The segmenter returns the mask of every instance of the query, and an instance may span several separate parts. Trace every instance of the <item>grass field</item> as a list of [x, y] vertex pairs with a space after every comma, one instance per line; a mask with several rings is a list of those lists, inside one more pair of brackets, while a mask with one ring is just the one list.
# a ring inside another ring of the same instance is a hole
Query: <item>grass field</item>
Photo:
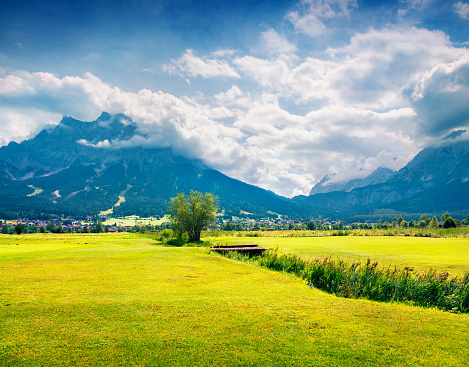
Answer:
[[410, 266], [419, 271], [426, 271], [433, 269], [439, 272], [448, 272], [454, 275], [462, 275], [469, 270], [469, 238], [429, 238], [407, 237], [368, 237], [336, 236], [334, 237], [214, 237], [203, 238], [215, 244], [257, 244], [264, 247], [278, 248], [285, 252], [293, 252], [308, 258], [326, 257], [330, 256], [349, 261], [360, 261], [365, 262], [369, 258], [383, 266], [394, 265], [401, 267]]
[[[321, 292], [290, 276], [211, 254], [205, 249], [188, 247], [178, 248], [164, 247], [150, 239], [128, 234], [86, 235], [0, 235], [0, 365], [13, 366], [90, 365], [115, 366], [355, 366], [469, 366], [469, 315], [457, 315], [429, 309], [340, 298]], [[308, 242], [291, 249], [285, 242], [282, 248], [301, 251], [308, 256]]]

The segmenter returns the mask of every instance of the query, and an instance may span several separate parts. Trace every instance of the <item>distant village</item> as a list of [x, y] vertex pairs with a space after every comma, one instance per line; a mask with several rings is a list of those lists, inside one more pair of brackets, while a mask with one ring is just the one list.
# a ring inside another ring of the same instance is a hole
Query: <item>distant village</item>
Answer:
[[[89, 217], [84, 221], [75, 221], [71, 219], [31, 220], [26, 218], [22, 218], [8, 221], [0, 220], [0, 231], [4, 234], [9, 234], [18, 233], [14, 230], [20, 225], [20, 233], [92, 233], [139, 232], [143, 233], [161, 231], [170, 227], [169, 219], [151, 218], [134, 218], [131, 220], [124, 218], [117, 218], [110, 220], [100, 220], [93, 222], [93, 217]], [[263, 231], [286, 230], [329, 229], [343, 229], [343, 224], [339, 221], [324, 220], [318, 221], [301, 221], [278, 219], [274, 220], [267, 218], [258, 220], [234, 218], [230, 220], [218, 219], [216, 224], [211, 225], [208, 230], [211, 231], [219, 230], [230, 231]], [[370, 225], [364, 224], [357, 224], [357, 228], [366, 228]], [[128, 223], [134, 221], [133, 225]], [[115, 222], [111, 224], [107, 223]]]
[[[411, 220], [407, 221], [402, 217], [393, 217], [391, 222], [383, 222], [379, 220], [373, 223], [347, 223], [339, 220], [329, 219], [305, 220], [306, 221], [277, 218], [263, 218], [256, 220], [248, 218], [234, 217], [218, 217], [216, 223], [209, 227], [208, 231], [253, 231], [310, 230], [385, 229], [398, 227], [407, 228], [444, 228], [447, 219], [451, 223], [450, 227], [457, 227], [469, 224], [469, 214], [465, 220], [452, 219], [446, 212], [440, 219], [432, 218], [427, 218], [425, 214], [415, 221]], [[0, 233], [5, 234], [38, 233], [109, 233], [126, 232], [141, 233], [161, 231], [170, 227], [169, 217], [141, 218], [134, 216], [121, 218], [87, 217], [80, 221], [69, 218], [55, 218], [44, 220], [21, 218], [13, 220], [0, 220]]]

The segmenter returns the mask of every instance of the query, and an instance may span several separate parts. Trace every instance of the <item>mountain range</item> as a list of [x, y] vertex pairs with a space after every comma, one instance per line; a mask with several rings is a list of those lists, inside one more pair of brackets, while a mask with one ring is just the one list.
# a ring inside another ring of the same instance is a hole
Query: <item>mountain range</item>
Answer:
[[294, 200], [317, 205], [321, 202], [330, 206], [340, 206], [343, 213], [354, 214], [360, 214], [368, 218], [373, 217], [377, 218], [387, 214], [404, 213], [410, 216], [420, 213], [429, 213], [436, 214], [448, 211], [457, 217], [465, 217], [469, 209], [469, 141], [460, 139], [466, 131], [459, 130], [438, 141], [436, 145], [428, 147], [419, 152], [408, 164], [397, 172], [381, 167], [362, 179], [356, 179], [345, 182], [327, 184], [330, 180], [334, 178], [333, 174], [326, 175], [320, 182], [313, 187], [308, 197], [299, 197]]
[[[195, 160], [174, 156], [171, 147], [152, 148], [132, 146], [129, 142], [141, 133], [135, 123], [124, 115], [103, 113], [96, 121], [84, 122], [65, 116], [57, 126], [42, 130], [35, 138], [19, 143], [12, 142], [0, 150], [0, 218], [20, 217], [39, 217], [53, 214], [78, 217], [107, 213], [115, 215], [164, 215], [170, 199], [178, 193], [193, 190], [213, 193], [219, 197], [221, 211], [228, 216], [274, 216], [280, 214], [298, 218], [325, 216], [341, 218], [375, 218], [402, 213], [408, 216], [417, 216], [422, 212], [438, 214], [447, 211], [464, 218], [469, 210], [469, 142], [460, 139], [463, 131], [456, 132], [434, 146], [424, 149], [402, 169], [396, 172], [381, 167], [366, 177], [339, 183], [334, 181], [334, 174], [327, 175], [312, 188], [309, 196], [298, 196], [291, 199], [279, 196], [274, 193], [229, 177]], [[120, 142], [119, 148], [109, 142]]]

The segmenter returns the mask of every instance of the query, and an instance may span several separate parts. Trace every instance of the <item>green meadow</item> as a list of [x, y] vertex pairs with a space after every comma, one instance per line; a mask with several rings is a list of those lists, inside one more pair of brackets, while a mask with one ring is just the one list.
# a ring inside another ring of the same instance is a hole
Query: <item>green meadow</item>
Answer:
[[[306, 283], [294, 277], [209, 253], [207, 249], [190, 247], [166, 247], [152, 239], [130, 234], [66, 235], [0, 235], [0, 365], [13, 366], [244, 366], [469, 366], [469, 316], [404, 305], [341, 298], [308, 287]], [[371, 257], [384, 262], [447, 269], [459, 274], [469, 264], [468, 241], [423, 239], [326, 237], [322, 238], [217, 238], [221, 242], [253, 242], [312, 257], [329, 255], [351, 259]]]
[[462, 275], [469, 270], [469, 238], [432, 238], [410, 237], [389, 237], [383, 236], [369, 237], [347, 236], [330, 236], [328, 237], [211, 237], [205, 238], [215, 244], [256, 244], [263, 247], [278, 248], [287, 253], [295, 253], [307, 258], [323, 258], [329, 256], [352, 262], [357, 261], [366, 262], [368, 258], [382, 266], [414, 267], [416, 271], [427, 271], [431, 269], [441, 272], [448, 272], [453, 275]]

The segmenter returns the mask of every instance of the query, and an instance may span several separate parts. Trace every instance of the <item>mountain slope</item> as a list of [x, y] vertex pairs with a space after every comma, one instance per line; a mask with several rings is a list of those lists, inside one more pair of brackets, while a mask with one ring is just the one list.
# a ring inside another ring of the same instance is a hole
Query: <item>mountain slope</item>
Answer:
[[[219, 197], [221, 207], [227, 214], [236, 215], [243, 211], [260, 215], [270, 211], [282, 214], [294, 214], [299, 211], [295, 204], [273, 193], [228, 177], [195, 161], [173, 156], [171, 148], [152, 148], [132, 147], [113, 149], [110, 143], [127, 142], [140, 133], [136, 125], [124, 115], [110, 115], [104, 112], [95, 122], [83, 122], [66, 117], [52, 130], [44, 130], [33, 139], [18, 144], [12, 143], [0, 149], [0, 200], [4, 203], [0, 217], [14, 213], [23, 213], [32, 216], [41, 214], [94, 215], [112, 208], [116, 215], [138, 214], [143, 216], [165, 214], [170, 199], [178, 193], [193, 190], [213, 193]], [[119, 198], [124, 193], [124, 200]]]
[[[449, 211], [455, 213], [463, 212], [469, 209], [469, 195], [464, 191], [468, 188], [469, 176], [469, 141], [453, 139], [462, 134], [458, 133], [451, 138], [440, 141], [438, 145], [425, 148], [420, 152], [404, 167], [396, 173], [379, 169], [363, 180], [355, 180], [339, 185], [330, 185], [337, 191], [317, 194], [295, 199], [297, 201], [304, 204], [317, 206], [321, 203], [327, 202], [329, 206], [337, 206], [343, 215], [348, 215], [364, 213], [381, 209], [392, 209], [397, 212], [416, 213]], [[321, 184], [327, 188], [327, 178]]]

